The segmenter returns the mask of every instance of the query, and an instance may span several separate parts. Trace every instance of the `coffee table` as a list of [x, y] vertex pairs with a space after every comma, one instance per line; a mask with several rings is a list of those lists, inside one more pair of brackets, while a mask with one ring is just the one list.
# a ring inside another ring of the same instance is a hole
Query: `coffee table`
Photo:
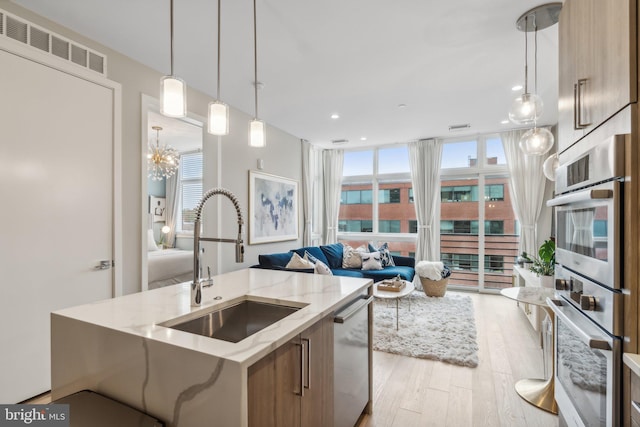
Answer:
[[[374, 283], [374, 289], [373, 293], [375, 298], [385, 299], [390, 300], [395, 299], [396, 305], [396, 330], [400, 329], [399, 328], [399, 299], [405, 297], [410, 294], [416, 289], [412, 282], [407, 281], [403, 280], [405, 287], [401, 290], [397, 292], [391, 291], [378, 290], [378, 286], [379, 282]], [[410, 310], [410, 304], [409, 307]]]

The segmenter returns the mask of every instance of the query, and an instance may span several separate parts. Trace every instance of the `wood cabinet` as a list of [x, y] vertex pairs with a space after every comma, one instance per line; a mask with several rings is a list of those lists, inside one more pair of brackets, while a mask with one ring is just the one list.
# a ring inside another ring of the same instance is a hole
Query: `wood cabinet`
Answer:
[[560, 153], [629, 104], [637, 101], [636, 20], [636, 0], [565, 0], [560, 16], [559, 39], [559, 104], [558, 145]]
[[330, 427], [333, 423], [333, 316], [327, 316], [250, 367], [248, 373], [248, 425], [258, 427]]

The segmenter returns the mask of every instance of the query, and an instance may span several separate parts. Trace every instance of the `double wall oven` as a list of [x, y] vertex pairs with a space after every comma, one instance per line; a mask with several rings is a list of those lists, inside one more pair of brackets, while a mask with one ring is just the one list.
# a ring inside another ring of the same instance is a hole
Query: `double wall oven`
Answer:
[[599, 426], [613, 427], [620, 424], [620, 411], [622, 347], [622, 257], [624, 161], [624, 135], [616, 135], [562, 164], [556, 172], [556, 197], [547, 204], [555, 208], [556, 232], [556, 289], [558, 298], [548, 302], [555, 314], [555, 394], [560, 414], [560, 425], [584, 427]]

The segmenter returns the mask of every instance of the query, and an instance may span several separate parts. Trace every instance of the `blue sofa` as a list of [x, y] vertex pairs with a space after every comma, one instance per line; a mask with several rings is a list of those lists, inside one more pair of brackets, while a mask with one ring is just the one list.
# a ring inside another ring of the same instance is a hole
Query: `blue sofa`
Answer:
[[251, 267], [255, 268], [312, 273], [313, 269], [285, 269], [294, 251], [304, 258], [305, 251], [314, 257], [326, 264], [331, 270], [334, 275], [341, 276], [360, 277], [373, 279], [375, 282], [393, 278], [399, 275], [405, 280], [412, 281], [415, 274], [415, 259], [411, 257], [393, 255], [395, 266], [388, 266], [380, 270], [365, 270], [350, 268], [348, 269], [342, 268], [343, 252], [344, 245], [338, 243], [330, 245], [307, 247], [291, 250], [289, 252], [268, 254], [259, 255], [259, 264]]

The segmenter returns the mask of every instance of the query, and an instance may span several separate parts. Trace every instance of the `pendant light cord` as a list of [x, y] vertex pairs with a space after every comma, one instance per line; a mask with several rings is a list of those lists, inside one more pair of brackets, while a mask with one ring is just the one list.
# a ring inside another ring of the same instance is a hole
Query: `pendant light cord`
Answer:
[[218, 0], [218, 5], [217, 3], [218, 8], [217, 25], [217, 83], [216, 98], [220, 101], [220, 75], [221, 53], [221, 0]]
[[525, 39], [525, 74], [524, 89], [524, 93], [527, 94], [528, 92], [528, 38], [527, 34], [528, 26], [528, 17], [529, 16], [525, 17], [525, 27], [524, 31]]
[[174, 36], [173, 38], [174, 28], [173, 11], [174, 7], [173, 4], [174, 4], [173, 0], [170, 0], [170, 75], [174, 77]]
[[537, 50], [538, 52], [537, 37], [538, 31], [535, 14], [533, 18], [534, 34], [534, 89], [536, 94], [538, 94], [537, 89]]
[[256, 0], [253, 0], [254, 30], [254, 84], [255, 92], [254, 90], [255, 96], [255, 119], [258, 119], [258, 90], [257, 67], [257, 35]]

